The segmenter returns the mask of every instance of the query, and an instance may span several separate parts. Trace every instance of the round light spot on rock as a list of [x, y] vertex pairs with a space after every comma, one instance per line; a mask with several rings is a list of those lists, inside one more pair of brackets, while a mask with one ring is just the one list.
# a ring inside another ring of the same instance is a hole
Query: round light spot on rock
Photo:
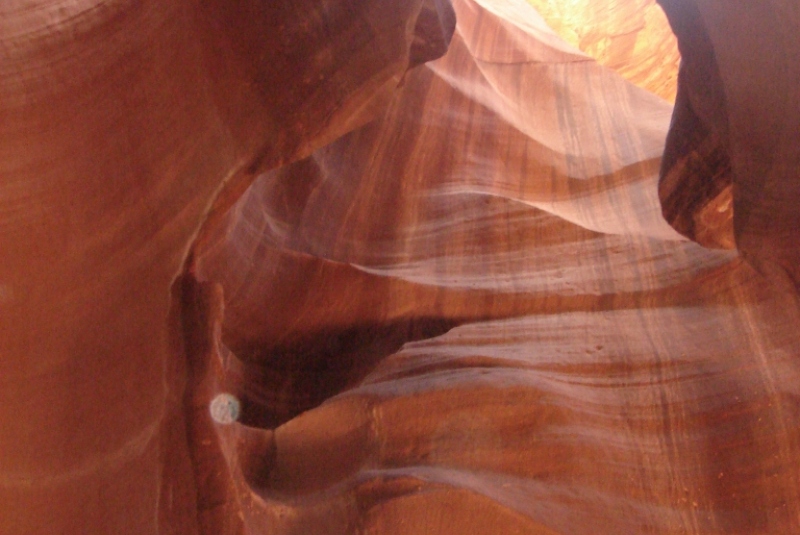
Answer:
[[212, 419], [219, 424], [230, 424], [238, 419], [241, 411], [241, 405], [238, 399], [230, 393], [220, 393], [210, 402], [210, 411]]

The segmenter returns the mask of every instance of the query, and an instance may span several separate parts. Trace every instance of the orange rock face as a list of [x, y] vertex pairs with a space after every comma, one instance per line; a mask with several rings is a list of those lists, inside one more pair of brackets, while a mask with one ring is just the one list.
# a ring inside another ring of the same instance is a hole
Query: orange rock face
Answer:
[[800, 44], [800, 9], [790, 0], [731, 6], [712, 0], [661, 1], [683, 57], [676, 90], [677, 49], [660, 7], [649, 1], [555, 2], [500, 0], [111, 2], [7, 1], [0, 6], [0, 524], [4, 534], [243, 534], [800, 534], [800, 301], [800, 186]]
[[528, 0], [536, 9], [554, 31], [566, 41], [597, 60], [600, 64], [616, 71], [629, 81], [654, 93], [671, 102], [675, 102], [678, 69], [680, 60], [676, 39], [671, 31], [661, 7], [653, 0], [604, 1], [572, 0], [553, 2], [542, 0]]

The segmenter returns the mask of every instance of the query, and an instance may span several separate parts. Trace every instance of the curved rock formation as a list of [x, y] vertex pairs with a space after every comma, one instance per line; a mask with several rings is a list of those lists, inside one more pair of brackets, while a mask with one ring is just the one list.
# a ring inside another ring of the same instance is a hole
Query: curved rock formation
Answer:
[[661, 1], [683, 56], [673, 110], [677, 54], [659, 8], [649, 1], [572, 3], [570, 9], [536, 0], [266, 1], [10, 2], [0, 5], [0, 514], [2, 534], [98, 533], [259, 534], [281, 533], [784, 534], [800, 531], [799, 263], [800, 73], [800, 10], [787, 0], [730, 7], [714, 0]]

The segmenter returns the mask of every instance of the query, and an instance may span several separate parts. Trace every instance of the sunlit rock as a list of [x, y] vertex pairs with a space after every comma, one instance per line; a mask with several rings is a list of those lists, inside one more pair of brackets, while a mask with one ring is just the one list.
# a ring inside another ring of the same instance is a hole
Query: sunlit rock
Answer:
[[466, 0], [34, 2], [7, 0], [0, 7], [0, 534], [466, 534], [788, 534], [800, 532], [800, 393], [799, 220], [800, 12], [792, 0], [730, 5], [707, 0], [619, 1]]

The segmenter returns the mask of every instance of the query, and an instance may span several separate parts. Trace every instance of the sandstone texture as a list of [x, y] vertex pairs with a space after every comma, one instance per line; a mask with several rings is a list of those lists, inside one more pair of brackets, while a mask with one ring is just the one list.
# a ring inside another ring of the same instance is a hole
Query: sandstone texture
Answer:
[[529, 0], [3, 0], [0, 4], [0, 535], [269, 535], [426, 534], [635, 535], [788, 535], [800, 533], [800, 8], [796, 0]]

